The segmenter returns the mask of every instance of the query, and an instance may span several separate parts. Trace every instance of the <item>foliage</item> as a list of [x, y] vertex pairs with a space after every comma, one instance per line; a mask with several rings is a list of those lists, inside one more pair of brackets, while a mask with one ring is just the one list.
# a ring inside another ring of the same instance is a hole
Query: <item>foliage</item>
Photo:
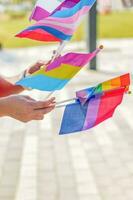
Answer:
[[133, 11], [131, 10], [132, 11], [120, 12], [113, 12], [112, 14], [106, 15], [99, 15], [98, 18], [98, 31], [99, 29], [98, 36], [101, 38], [133, 38]]

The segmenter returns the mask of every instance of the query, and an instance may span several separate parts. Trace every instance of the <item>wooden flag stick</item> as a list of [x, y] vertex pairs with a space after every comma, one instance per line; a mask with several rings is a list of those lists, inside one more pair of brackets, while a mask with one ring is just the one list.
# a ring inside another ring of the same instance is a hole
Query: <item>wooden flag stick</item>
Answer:
[[[62, 101], [56, 103], [56, 108], [60, 108], [64, 107], [68, 105], [67, 103], [78, 100], [78, 98], [72, 98], [70, 99], [69, 99]], [[132, 91], [129, 90], [129, 91], [124, 94], [127, 94], [129, 95], [132, 94]], [[108, 91], [109, 91], [109, 90], [108, 89]]]
[[[55, 51], [54, 52], [50, 63], [51, 63], [58, 57], [59, 57], [67, 42], [66, 41], [62, 41], [59, 46], [57, 50]], [[47, 99], [51, 97], [55, 92], [56, 91], [52, 91], [46, 98]]]
[[66, 106], [67, 106], [67, 104], [63, 104], [61, 105], [55, 106], [55, 108], [62, 108]]
[[54, 91], [50, 92], [46, 97], [45, 100], [46, 100], [52, 97], [55, 92], [56, 91]]
[[59, 57], [67, 42], [68, 41], [62, 41], [59, 46], [57, 50], [55, 51], [54, 51], [51, 62], [52, 62], [58, 57]]
[[73, 99], [69, 99], [62, 101], [56, 103], [56, 107], [54, 108], [61, 108], [66, 106], [67, 104], [67, 103], [77, 100], [77, 98], [71, 98]]
[[56, 105], [60, 105], [65, 103], [77, 100], [77, 98], [71, 98], [73, 99], [68, 99], [63, 101], [57, 102]]

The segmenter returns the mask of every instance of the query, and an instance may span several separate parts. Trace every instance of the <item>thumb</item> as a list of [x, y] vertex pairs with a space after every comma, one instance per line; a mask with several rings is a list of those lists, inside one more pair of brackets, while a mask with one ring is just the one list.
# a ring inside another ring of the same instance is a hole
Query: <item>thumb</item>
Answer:
[[28, 69], [28, 73], [32, 74], [33, 73], [39, 70], [40, 68], [40, 67], [45, 65], [45, 62], [44, 61], [40, 61], [36, 63]]
[[36, 102], [34, 108], [37, 109], [45, 108], [51, 106], [55, 104], [55, 98], [54, 97], [50, 99], [45, 101], [40, 101]]

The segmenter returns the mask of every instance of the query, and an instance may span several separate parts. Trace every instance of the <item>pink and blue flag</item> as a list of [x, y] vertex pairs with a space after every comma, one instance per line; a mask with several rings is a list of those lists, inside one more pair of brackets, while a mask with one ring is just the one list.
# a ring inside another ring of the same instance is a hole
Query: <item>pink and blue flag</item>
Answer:
[[16, 83], [16, 85], [20, 85], [24, 87], [41, 90], [44, 91], [53, 91], [62, 89], [83, 67], [87, 64], [98, 54], [101, 49], [99, 48], [94, 51], [95, 52], [89, 53], [69, 53], [65, 55], [60, 57], [55, 60], [49, 65], [44, 69], [44, 68], [39, 70], [36, 72], [24, 78]]
[[57, 8], [51, 15], [39, 21], [35, 24], [27, 28], [23, 31], [16, 35], [16, 37], [34, 39], [32, 40], [47, 41], [49, 42], [54, 41], [61, 41], [65, 40], [67, 41], [71, 39], [73, 35], [83, 18], [88, 12], [96, 1], [97, 0], [67, 0], [62, 3], [62, 5]]
[[33, 9], [31, 16], [30, 15], [30, 20], [34, 19], [32, 20], [38, 21], [43, 19], [47, 17], [51, 14], [52, 14], [53, 10], [54, 12], [56, 8], [59, 7], [63, 0], [53, 0], [55, 1], [51, 0], [37, 0], [37, 1], [34, 8]]
[[119, 88], [114, 90], [102, 92], [98, 94], [94, 95], [93, 94], [83, 106], [80, 101], [76, 101], [76, 102], [72, 104], [68, 104], [65, 109], [60, 131], [60, 135], [68, 134], [78, 132], [84, 131], [94, 127], [106, 120], [112, 117], [118, 105], [120, 105], [123, 99], [124, 93], [125, 93], [125, 89], [123, 88]]

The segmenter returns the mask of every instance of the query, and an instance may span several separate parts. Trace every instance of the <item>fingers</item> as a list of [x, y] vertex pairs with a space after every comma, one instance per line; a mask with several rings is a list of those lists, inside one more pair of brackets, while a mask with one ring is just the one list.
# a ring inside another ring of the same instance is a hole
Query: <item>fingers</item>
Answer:
[[52, 111], [55, 107], [55, 105], [51, 106], [50, 106], [46, 108], [38, 110], [36, 110], [38, 113], [43, 115], [47, 114]]
[[[7, 107], [4, 112], [5, 112], [4, 116], [9, 116], [13, 118], [26, 123], [27, 122], [34, 120], [42, 120], [44, 117], [44, 115], [52, 111], [55, 107], [55, 98], [52, 98], [46, 101], [37, 101], [28, 96], [11, 95], [10, 97], [6, 98], [5, 103], [7, 106], [4, 107]], [[8, 103], [9, 105], [7, 105]]]
[[24, 95], [24, 99], [25, 98], [28, 100], [36, 102], [37, 101], [29, 96]]
[[58, 58], [62, 55], [58, 55], [55, 57], [56, 51], [53, 51], [53, 55], [51, 59], [52, 60], [47, 61], [49, 62], [43, 61], [39, 61], [32, 66], [28, 69], [27, 69], [26, 73], [28, 74], [32, 74], [39, 70], [41, 69], [39, 68], [45, 69], [50, 63], [51, 65], [51, 61], [52, 63], [54, 56], [55, 58], [56, 60]]
[[56, 105], [52, 106], [42, 109], [36, 110], [35, 113], [34, 120], [43, 120], [45, 115], [46, 114], [47, 114], [52, 111], [55, 107], [55, 106]]
[[31, 113], [30, 113], [29, 117], [27, 113], [27, 118], [22, 119], [24, 120], [19, 120], [26, 123], [33, 120], [43, 120], [45, 116], [45, 114], [47, 114], [52, 111], [55, 107], [55, 106], [56, 105], [45, 108], [37, 110], [35, 110]]
[[37, 109], [35, 110], [40, 109], [41, 109], [51, 106], [55, 104], [55, 98], [54, 97], [50, 99], [45, 101], [39, 101], [34, 103], [34, 109]]
[[44, 115], [36, 115], [34, 120], [43, 120], [44, 119]]
[[39, 70], [41, 66], [44, 66], [45, 68], [46, 62], [44, 61], [38, 61], [38, 62], [33, 65], [33, 66], [28, 69], [28, 73], [32, 74], [33, 73]]
[[46, 62], [45, 61], [41, 61], [41, 60], [37, 62], [31, 67], [39, 67], [46, 64]]
[[53, 106], [52, 106], [38, 110], [36, 110], [36, 117], [42, 117], [43, 119], [44, 115], [45, 115], [49, 113], [53, 110], [54, 110], [55, 106], [54, 104]]

